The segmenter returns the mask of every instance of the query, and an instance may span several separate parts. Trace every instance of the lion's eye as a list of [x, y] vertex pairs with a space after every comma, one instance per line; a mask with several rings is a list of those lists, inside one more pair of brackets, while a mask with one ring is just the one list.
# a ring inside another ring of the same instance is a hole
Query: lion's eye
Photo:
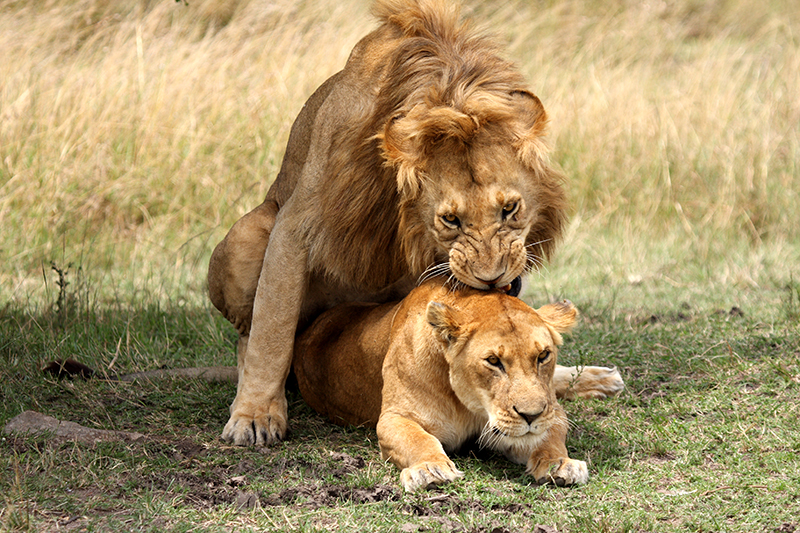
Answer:
[[510, 202], [503, 207], [502, 212], [503, 219], [506, 219], [514, 214], [516, 210], [518, 205], [517, 202]]
[[497, 356], [492, 355], [486, 358], [486, 362], [492, 366], [493, 366], [501, 370], [505, 369], [504, 368], [503, 364]]
[[441, 217], [442, 221], [448, 226], [452, 228], [456, 228], [460, 226], [460, 220], [456, 215], [452, 214], [446, 214]]
[[539, 354], [538, 359], [538, 364], [542, 364], [546, 363], [549, 359], [551, 355], [551, 354], [550, 350], [545, 350]]

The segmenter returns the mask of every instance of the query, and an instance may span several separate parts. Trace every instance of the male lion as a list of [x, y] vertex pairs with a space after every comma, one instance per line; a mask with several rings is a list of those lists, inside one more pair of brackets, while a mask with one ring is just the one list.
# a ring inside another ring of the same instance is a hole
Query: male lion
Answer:
[[211, 302], [239, 329], [237, 393], [222, 438], [239, 445], [267, 445], [284, 437], [288, 425], [284, 386], [290, 368], [295, 334], [320, 313], [343, 301], [381, 302], [404, 297], [423, 273], [451, 274], [458, 281], [480, 290], [507, 286], [549, 255], [563, 228], [565, 203], [560, 175], [547, 165], [543, 138], [547, 117], [538, 98], [526, 90], [521, 75], [506, 61], [498, 57], [495, 45], [459, 20], [458, 13], [447, 0], [377, 0], [373, 10], [382, 24], [355, 46], [344, 69], [325, 82], [308, 100], [293, 125], [282, 166], [263, 203], [238, 221], [212, 254], [208, 277]]
[[557, 366], [557, 346], [561, 344], [561, 334], [571, 329], [578, 313], [570, 301], [547, 305], [535, 311], [520, 300], [504, 293], [480, 291], [465, 287], [454, 290], [434, 279], [414, 290], [400, 304], [343, 304], [325, 312], [296, 340], [293, 366], [302, 396], [311, 407], [338, 423], [376, 425], [382, 456], [402, 469], [401, 483], [408, 491], [454, 480], [462, 475], [444, 451], [458, 448], [468, 439], [478, 436], [481, 444], [504, 453], [511, 461], [527, 465], [526, 471], [539, 483], [566, 485], [585, 483], [588, 479], [586, 463], [569, 458], [565, 445], [568, 419], [555, 398], [569, 396], [605, 397], [618, 394], [624, 386], [617, 369], [585, 366], [579, 374], [575, 368]]

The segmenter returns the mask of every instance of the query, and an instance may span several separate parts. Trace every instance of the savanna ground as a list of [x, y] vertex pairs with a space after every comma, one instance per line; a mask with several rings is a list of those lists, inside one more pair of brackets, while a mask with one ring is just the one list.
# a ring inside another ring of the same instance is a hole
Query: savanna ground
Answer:
[[440, 489], [409, 495], [399, 490], [397, 471], [380, 460], [373, 430], [334, 427], [310, 411], [296, 394], [290, 396], [291, 436], [268, 450], [228, 447], [218, 439], [235, 386], [194, 380], [59, 380], [39, 370], [47, 360], [74, 358], [104, 374], [233, 363], [234, 330], [212, 310], [203, 290], [209, 252], [236, 219], [260, 202], [277, 170], [293, 116], [316, 86], [343, 65], [351, 46], [372, 26], [366, 0], [188, 1], [33, 0], [0, 2], [0, 358], [0, 426], [27, 409], [92, 428], [142, 433], [142, 437], [86, 444], [50, 435], [0, 437], [0, 528], [24, 531], [186, 531], [275, 530], [476, 531], [694, 531], [791, 532], [800, 530], [800, 98], [800, 13], [792, 0], [470, 1], [464, 10], [500, 36], [552, 116], [553, 159], [567, 174], [572, 224], [552, 263], [531, 278], [525, 297], [532, 305], [568, 297], [583, 311], [583, 319], [561, 351], [561, 363], [617, 364], [628, 386], [618, 399], [564, 403], [573, 424], [568, 444], [572, 456], [589, 461], [591, 478], [584, 488], [558, 489], [533, 486], [519, 467], [474, 448], [455, 459], [466, 478]]

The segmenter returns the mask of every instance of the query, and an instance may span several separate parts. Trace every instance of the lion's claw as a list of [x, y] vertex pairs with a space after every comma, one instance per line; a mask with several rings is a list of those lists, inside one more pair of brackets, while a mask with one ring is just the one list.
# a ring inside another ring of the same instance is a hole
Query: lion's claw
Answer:
[[405, 491], [410, 492], [440, 484], [450, 482], [463, 476], [463, 472], [457, 469], [453, 463], [449, 460], [446, 462], [423, 462], [403, 469], [400, 476], [402, 485]]
[[565, 457], [550, 465], [540, 465], [534, 472], [530, 472], [535, 478], [537, 484], [541, 485], [552, 484], [560, 487], [587, 483], [589, 478], [587, 465], [584, 461], [576, 460]]
[[285, 437], [287, 426], [286, 417], [276, 413], [253, 416], [233, 412], [223, 431], [222, 438], [226, 442], [239, 446], [269, 446], [280, 441]]

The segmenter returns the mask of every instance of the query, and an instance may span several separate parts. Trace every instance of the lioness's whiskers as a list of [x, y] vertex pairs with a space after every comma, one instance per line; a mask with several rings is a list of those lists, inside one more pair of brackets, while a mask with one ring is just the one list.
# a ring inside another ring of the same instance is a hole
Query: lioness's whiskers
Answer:
[[488, 422], [487, 422], [482, 429], [477, 442], [480, 448], [484, 448], [493, 449], [502, 437], [502, 434]]

